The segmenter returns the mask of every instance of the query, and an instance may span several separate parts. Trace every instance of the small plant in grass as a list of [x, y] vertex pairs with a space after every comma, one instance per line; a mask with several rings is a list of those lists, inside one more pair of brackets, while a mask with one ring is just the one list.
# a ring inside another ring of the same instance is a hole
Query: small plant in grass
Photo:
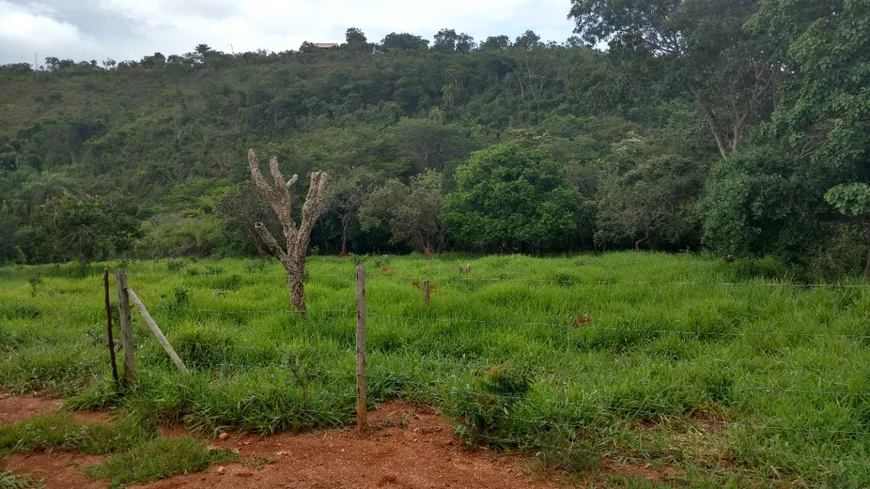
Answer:
[[233, 274], [228, 276], [217, 277], [213, 279], [213, 284], [216, 289], [223, 291], [232, 291], [237, 290], [242, 281], [241, 275]]
[[167, 260], [166, 265], [168, 271], [173, 273], [178, 272], [185, 268], [185, 263], [181, 260], [169, 259], [171, 260]]
[[228, 356], [232, 354], [234, 342], [232, 337], [219, 331], [203, 328], [197, 328], [192, 330], [180, 332], [173, 341], [176, 350], [182, 359], [190, 366], [194, 368], [212, 368], [229, 362]]
[[167, 308], [172, 314], [180, 315], [186, 309], [190, 302], [188, 289], [176, 287], [174, 290], [171, 301]]
[[259, 258], [248, 260], [246, 267], [247, 273], [254, 273], [261, 272], [265, 270], [267, 264], [266, 260]]
[[381, 425], [385, 427], [396, 426], [400, 426], [403, 430], [407, 429], [410, 423], [411, 414], [404, 410], [398, 411], [393, 411], [388, 414], [387, 415]]
[[206, 275], [222, 275], [225, 271], [223, 267], [219, 266], [206, 266], [203, 273]]
[[42, 480], [33, 478], [30, 474], [15, 474], [8, 470], [7, 470], [0, 473], [0, 489], [40, 489], [45, 487]]
[[38, 274], [33, 276], [29, 277], [28, 281], [30, 288], [31, 297], [36, 297], [38, 292], [38, 288], [42, 283], [42, 277]]
[[471, 445], [482, 443], [495, 446], [507, 446], [512, 444], [510, 436], [512, 419], [515, 405], [521, 401], [531, 389], [532, 378], [524, 368], [510, 364], [492, 366], [475, 384], [475, 391], [469, 395], [461, 395], [458, 404], [461, 425], [458, 432]]
[[359, 265], [364, 263], [368, 257], [369, 256], [365, 255], [350, 254], [350, 256], [351, 260], [354, 265]]
[[205, 444], [190, 437], [180, 437], [178, 438], [157, 438], [137, 446], [128, 452], [111, 456], [101, 463], [87, 468], [88, 475], [95, 479], [109, 480], [111, 487], [120, 487], [132, 483], [150, 481], [175, 475], [200, 471], [206, 469], [211, 463], [222, 464], [238, 461], [238, 454], [228, 450], [209, 450]]
[[308, 404], [310, 385], [315, 381], [323, 377], [322, 371], [318, 367], [319, 362], [317, 350], [311, 346], [296, 344], [288, 348], [284, 353], [283, 362], [287, 369], [290, 373], [290, 377], [303, 392], [303, 404]]
[[381, 255], [375, 257], [373, 261], [375, 267], [380, 269], [388, 266], [391, 262], [391, 258], [387, 255]]

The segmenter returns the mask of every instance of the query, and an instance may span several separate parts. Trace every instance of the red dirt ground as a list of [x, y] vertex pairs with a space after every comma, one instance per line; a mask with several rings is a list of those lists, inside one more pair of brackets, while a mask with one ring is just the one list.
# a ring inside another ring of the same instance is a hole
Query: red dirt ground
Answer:
[[[2, 394], [0, 397], [0, 424], [9, 424], [40, 414], [56, 413], [60, 411], [64, 401], [44, 397], [24, 396], [13, 396], [9, 394]], [[72, 415], [81, 422], [94, 423], [106, 422], [108, 419], [108, 414], [101, 412], [76, 412]]]
[[[427, 408], [392, 401], [369, 415], [370, 433], [360, 435], [352, 429], [310, 432], [299, 434], [285, 433], [266, 437], [229, 433], [225, 439], [210, 440], [211, 448], [226, 448], [238, 451], [242, 462], [209, 468], [206, 472], [183, 475], [160, 481], [130, 487], [146, 489], [265, 488], [357, 489], [362, 488], [413, 489], [435, 488], [478, 489], [488, 488], [521, 489], [566, 487], [567, 482], [552, 474], [529, 470], [532, 460], [530, 456], [498, 454], [484, 449], [467, 452], [453, 434], [453, 426]], [[107, 481], [91, 481], [84, 476], [82, 468], [97, 462], [102, 458], [65, 452], [36, 454], [13, 454], [0, 461], [0, 470], [11, 469], [17, 473], [28, 473], [45, 480], [46, 488], [103, 489]], [[10, 423], [39, 413], [57, 412], [61, 402], [51, 399], [23, 396], [0, 399], [0, 423]], [[629, 475], [647, 479], [661, 479], [662, 473], [645, 467], [612, 467], [610, 461], [604, 460], [605, 471], [615, 475]], [[95, 422], [106, 419], [104, 412], [86, 415], [84, 420]], [[183, 429], [164, 429], [164, 436], [184, 435]]]

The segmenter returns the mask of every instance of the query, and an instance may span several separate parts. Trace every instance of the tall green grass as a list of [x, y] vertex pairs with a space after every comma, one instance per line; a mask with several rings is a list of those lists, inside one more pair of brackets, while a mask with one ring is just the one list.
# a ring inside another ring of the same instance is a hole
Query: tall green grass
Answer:
[[[469, 257], [447, 256], [430, 261], [416, 256], [368, 261], [368, 384], [371, 403], [398, 398], [434, 405], [455, 419], [465, 440], [510, 449], [532, 449], [549, 463], [578, 471], [596, 467], [603, 458], [683, 467], [688, 479], [718, 485], [766, 485], [772, 480], [818, 487], [861, 487], [870, 485], [870, 292], [861, 282], [812, 287], [749, 276], [750, 267], [692, 255], [615, 253], [543, 259], [514, 256]], [[349, 424], [354, 416], [355, 265], [348, 259], [310, 258], [306, 286], [309, 314], [302, 318], [289, 309], [285, 278], [278, 264], [250, 260], [148, 261], [121, 264], [129, 271], [129, 281], [193, 373], [181, 376], [134, 312], [138, 381], [134, 394], [116, 397], [108, 375], [108, 353], [85, 334], [104, 330], [100, 267], [48, 266], [0, 269], [0, 384], [11, 390], [48, 389], [71, 397], [71, 405], [81, 408], [125, 407], [163, 423], [183, 422], [205, 432], [237, 428], [263, 433]], [[425, 279], [436, 287], [428, 310], [418, 287]], [[471, 262], [472, 274], [461, 275], [458, 267]], [[494, 371], [505, 378], [494, 382]]]

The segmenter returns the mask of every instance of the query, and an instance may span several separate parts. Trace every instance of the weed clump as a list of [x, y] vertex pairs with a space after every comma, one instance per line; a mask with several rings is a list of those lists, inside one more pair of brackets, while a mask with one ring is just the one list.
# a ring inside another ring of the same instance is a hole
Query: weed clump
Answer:
[[510, 364], [493, 365], [481, 378], [475, 382], [473, 392], [462, 394], [456, 406], [461, 424], [459, 433], [469, 445], [482, 444], [502, 447], [515, 446], [515, 441], [511, 436], [514, 426], [514, 416], [515, 408], [531, 390], [532, 378], [526, 369]]
[[157, 438], [140, 445], [125, 453], [114, 455], [102, 462], [88, 468], [87, 473], [91, 478], [109, 480], [112, 487], [120, 487], [130, 483], [150, 481], [175, 475], [203, 470], [213, 463], [230, 463], [238, 460], [238, 454], [225, 449], [215, 450], [208, 449], [205, 444], [190, 437], [180, 437], [178, 438]]

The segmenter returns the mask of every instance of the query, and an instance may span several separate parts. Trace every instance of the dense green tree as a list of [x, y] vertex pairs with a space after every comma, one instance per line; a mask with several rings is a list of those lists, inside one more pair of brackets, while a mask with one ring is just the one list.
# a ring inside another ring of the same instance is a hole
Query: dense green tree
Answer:
[[444, 124], [431, 119], [417, 118], [401, 120], [395, 127], [396, 140], [400, 147], [412, 162], [416, 171], [422, 173], [429, 169], [434, 169], [442, 172], [447, 169], [450, 163], [465, 159], [471, 151], [477, 147], [477, 142], [472, 138], [468, 131], [455, 124]]
[[775, 135], [786, 136], [802, 157], [811, 157], [815, 164], [826, 168], [842, 182], [870, 182], [870, 57], [870, 2], [858, 0], [762, 0], [760, 9], [747, 25], [750, 30], [775, 40], [778, 60], [794, 75], [783, 87], [781, 99], [773, 116], [772, 124]]
[[381, 50], [386, 52], [415, 51], [422, 51], [428, 49], [429, 41], [419, 36], [407, 33], [389, 33], [381, 42]]
[[140, 233], [138, 220], [135, 216], [136, 210], [126, 199], [98, 199], [90, 197], [77, 197], [67, 194], [60, 198], [48, 202], [36, 208], [31, 216], [31, 222], [38, 240], [45, 248], [44, 252], [50, 253], [56, 257], [75, 257], [83, 267], [97, 257], [105, 257], [110, 252], [123, 252], [131, 246], [134, 238], [138, 237]]
[[624, 239], [631, 239], [636, 249], [668, 246], [672, 248], [697, 245], [697, 230], [699, 222], [695, 204], [707, 173], [698, 167], [698, 162], [674, 153], [668, 154], [645, 138], [635, 135], [630, 138], [617, 143], [604, 161], [597, 192], [597, 229], [595, 235], [596, 242], [603, 245], [617, 244]]
[[441, 174], [431, 170], [423, 174], [411, 178], [408, 185], [394, 178], [376, 189], [366, 197], [359, 211], [359, 217], [364, 231], [386, 225], [390, 228], [394, 240], [405, 242], [431, 259], [433, 254], [442, 252], [446, 245], [446, 236], [441, 217], [443, 202], [442, 184], [444, 179]]
[[371, 44], [369, 44], [365, 35], [361, 29], [351, 27], [353, 28], [348, 28], [345, 34], [345, 42], [343, 46], [345, 49], [356, 52], [371, 52], [372, 48]]
[[501, 35], [497, 36], [491, 36], [486, 38], [486, 40], [481, 43], [479, 47], [482, 50], [489, 50], [502, 51], [507, 49], [511, 46], [511, 42], [509, 37], [505, 35]]
[[479, 249], [508, 251], [516, 249], [534, 251], [552, 248], [574, 238], [578, 233], [578, 222], [584, 203], [577, 189], [568, 182], [564, 171], [546, 154], [524, 141], [513, 141], [475, 152], [469, 161], [456, 169], [456, 190], [449, 197], [445, 207], [444, 222], [459, 244]]
[[456, 49], [458, 35], [454, 29], [449, 29], [445, 28], [440, 30], [435, 34], [433, 43], [431, 49], [438, 52], [444, 52], [451, 53], [455, 51]]
[[688, 2], [669, 0], [656, 0], [640, 2], [636, 0], [573, 0], [570, 15], [576, 22], [576, 30], [588, 44], [607, 42], [612, 56], [628, 67], [635, 67], [638, 77], [655, 73], [667, 91], [694, 99], [700, 112], [705, 119], [723, 157], [742, 148], [750, 127], [771, 110], [775, 91], [783, 76], [780, 66], [769, 59], [769, 45], [766, 38], [753, 37], [743, 30], [743, 25], [758, 8], [759, 0], [703, 0]]
[[703, 223], [703, 236], [706, 246], [726, 256], [773, 255], [793, 263], [806, 263], [814, 250], [824, 241], [826, 228], [820, 226], [818, 215], [824, 211], [823, 190], [815, 180], [806, 178], [810, 169], [794, 157], [778, 148], [762, 146], [746, 149], [718, 162], [711, 171], [700, 206]]
[[515, 47], [524, 51], [530, 51], [535, 48], [541, 45], [540, 38], [541, 37], [531, 30], [527, 30], [521, 35], [517, 37], [513, 45]]
[[348, 231], [352, 222], [356, 218], [363, 203], [378, 183], [382, 181], [379, 175], [367, 168], [356, 167], [340, 175], [331, 182], [326, 194], [326, 211], [338, 217], [342, 230], [340, 256], [347, 256]]
[[868, 247], [868, 253], [864, 273], [864, 278], [870, 278], [870, 185], [859, 183], [847, 185], [839, 185], [829, 190], [825, 195], [825, 200], [834, 207], [842, 214], [859, 222], [865, 233]]

